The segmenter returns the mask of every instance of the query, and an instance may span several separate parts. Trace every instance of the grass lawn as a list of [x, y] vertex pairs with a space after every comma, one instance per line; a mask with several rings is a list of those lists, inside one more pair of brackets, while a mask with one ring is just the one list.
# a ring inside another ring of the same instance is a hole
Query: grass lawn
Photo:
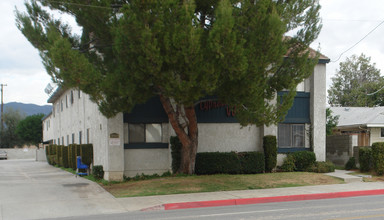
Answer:
[[277, 188], [313, 185], [336, 184], [344, 183], [342, 180], [321, 174], [304, 172], [294, 172], [290, 173], [274, 173], [247, 175], [208, 175], [198, 176], [194, 175], [190, 176], [168, 177], [137, 181], [133, 180], [124, 182], [105, 185], [99, 184], [116, 197], [129, 197], [142, 196], [161, 195], [187, 193], [224, 191], [254, 189]]

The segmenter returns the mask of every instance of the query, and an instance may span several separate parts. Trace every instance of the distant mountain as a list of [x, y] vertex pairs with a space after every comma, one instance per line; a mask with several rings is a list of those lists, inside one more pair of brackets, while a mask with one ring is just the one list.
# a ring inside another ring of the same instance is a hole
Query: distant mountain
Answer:
[[50, 105], [46, 105], [42, 106], [34, 104], [27, 104], [15, 102], [11, 102], [9, 103], [5, 103], [4, 106], [4, 112], [5, 112], [10, 108], [15, 110], [19, 110], [21, 114], [25, 113], [26, 116], [42, 113], [46, 115], [50, 113], [52, 109], [52, 106]]

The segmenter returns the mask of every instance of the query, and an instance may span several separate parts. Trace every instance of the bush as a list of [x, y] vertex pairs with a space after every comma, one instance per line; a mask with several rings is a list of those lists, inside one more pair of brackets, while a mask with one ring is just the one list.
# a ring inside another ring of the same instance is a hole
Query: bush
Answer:
[[219, 173], [234, 174], [240, 173], [241, 167], [240, 162], [235, 152], [204, 152], [202, 153], [197, 153], [195, 165], [195, 173], [200, 175], [209, 174], [215, 174]]
[[260, 173], [264, 172], [265, 165], [264, 156], [261, 152], [242, 152], [238, 153], [234, 152], [205, 152], [203, 153], [197, 153], [195, 167], [195, 173], [199, 175], [210, 174], [238, 174], [242, 173], [245, 174]]
[[335, 170], [335, 166], [332, 162], [328, 161], [326, 162], [316, 162], [309, 167], [307, 171], [309, 172], [324, 173], [334, 172]]
[[265, 170], [266, 172], [270, 172], [276, 167], [277, 161], [277, 143], [276, 136], [268, 135], [263, 137], [263, 145], [265, 160]]
[[175, 173], [177, 172], [180, 166], [181, 160], [181, 151], [182, 145], [178, 137], [176, 136], [172, 136], [170, 139], [171, 148], [172, 164], [172, 172]]
[[283, 163], [281, 167], [279, 168], [284, 172], [292, 172], [296, 170], [295, 161], [295, 160], [292, 154], [288, 154], [286, 158], [285, 158]]
[[78, 145], [80, 149], [80, 154], [82, 161], [82, 163], [87, 164], [89, 167], [92, 164], [93, 160], [93, 145], [91, 144], [81, 144], [83, 145]]
[[69, 168], [68, 159], [68, 147], [64, 146], [62, 148], [62, 166], [65, 168]]
[[241, 152], [237, 154], [240, 162], [241, 168], [241, 169], [240, 173], [244, 174], [248, 174], [263, 173], [265, 169], [265, 161], [264, 154], [260, 152]]
[[101, 165], [95, 165], [94, 167], [93, 165], [92, 172], [95, 178], [99, 179], [103, 179], [104, 175], [104, 173], [103, 166]]
[[345, 165], [345, 169], [348, 170], [356, 169], [357, 168], [356, 163], [355, 157], [350, 157], [346, 164]]
[[360, 170], [363, 172], [367, 172], [371, 170], [372, 168], [372, 149], [369, 147], [360, 147], [359, 150], [359, 158]]
[[372, 153], [373, 165], [374, 169], [378, 176], [379, 175], [383, 175], [384, 173], [384, 142], [377, 142], [372, 144]]
[[70, 146], [69, 144], [69, 153], [68, 151], [69, 157], [69, 166], [73, 169], [75, 170], [76, 168], [76, 146], [75, 144], [71, 144]]
[[314, 152], [306, 151], [300, 151], [292, 153], [295, 163], [296, 171], [305, 171], [313, 165], [316, 161], [316, 156]]

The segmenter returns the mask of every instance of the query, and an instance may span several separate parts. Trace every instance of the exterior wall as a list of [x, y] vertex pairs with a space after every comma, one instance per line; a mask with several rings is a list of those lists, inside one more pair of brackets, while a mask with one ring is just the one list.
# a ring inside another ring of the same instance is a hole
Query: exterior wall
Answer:
[[147, 175], [151, 175], [156, 173], [161, 174], [170, 170], [171, 170], [170, 162], [171, 162], [170, 149], [125, 149], [124, 154], [125, 160], [124, 175], [131, 177], [139, 174], [139, 175], [143, 173]]
[[242, 128], [240, 124], [236, 123], [222, 123], [218, 124], [208, 123], [201, 123], [198, 125], [199, 133], [199, 137], [198, 144], [199, 142], [198, 152], [226, 152], [235, 151], [239, 152], [246, 151], [262, 151], [263, 149], [259, 138], [260, 136], [260, 129], [255, 126], [247, 126]]
[[47, 142], [54, 139], [54, 132], [52, 117], [53, 119], [52, 113], [51, 113], [44, 118], [42, 122], [43, 134], [43, 142]]
[[7, 156], [9, 160], [18, 159], [35, 159], [36, 157], [36, 148], [2, 148], [3, 151], [4, 149], [7, 153]]
[[378, 142], [384, 142], [384, 137], [381, 137], [381, 128], [373, 127], [371, 128], [370, 129], [370, 145], [371, 147], [373, 143]]
[[326, 159], [331, 161], [332, 162], [337, 165], [343, 166], [346, 164], [350, 157], [354, 156], [353, 153], [353, 147], [356, 146], [357, 142], [357, 136], [355, 135], [333, 135], [331, 136], [327, 136], [326, 145]]
[[[121, 132], [123, 125], [122, 114], [119, 115], [112, 119], [108, 119], [100, 113], [97, 105], [90, 100], [87, 94], [81, 92], [79, 97], [79, 91], [74, 89], [69, 89], [62, 93], [53, 103], [53, 111], [51, 117], [51, 125], [52, 133], [47, 133], [45, 137], [52, 137], [57, 145], [60, 138], [60, 145], [68, 146], [68, 145], [73, 143], [78, 144], [84, 144], [88, 142], [93, 144], [94, 156], [94, 164], [103, 166], [105, 173], [105, 179], [112, 180], [116, 177], [119, 180], [123, 178], [123, 172], [124, 156], [122, 144], [120, 146], [120, 151], [109, 150], [109, 142], [108, 135], [116, 126], [121, 138], [123, 138], [123, 132]], [[110, 172], [119, 172], [118, 177], [113, 174], [111, 178]], [[118, 155], [122, 157], [117, 160], [112, 155]], [[73, 95], [73, 103], [71, 103], [71, 91]], [[115, 162], [120, 164], [116, 168]], [[87, 133], [89, 134], [88, 139], [90, 140], [87, 140]], [[73, 135], [74, 139], [72, 143], [72, 136]]]
[[314, 69], [314, 73], [310, 76], [311, 85], [310, 92], [310, 114], [312, 125], [312, 138], [313, 150], [316, 155], [317, 161], [325, 161], [326, 155], [326, 64], [317, 64]]

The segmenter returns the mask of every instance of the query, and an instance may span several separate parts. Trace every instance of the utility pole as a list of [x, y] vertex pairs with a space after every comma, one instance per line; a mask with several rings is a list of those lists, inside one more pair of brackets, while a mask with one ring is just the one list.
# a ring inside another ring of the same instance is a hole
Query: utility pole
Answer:
[[4, 122], [3, 115], [3, 87], [8, 85], [6, 84], [0, 84], [1, 94], [1, 131], [3, 131], [3, 127], [4, 123], [2, 122]]

